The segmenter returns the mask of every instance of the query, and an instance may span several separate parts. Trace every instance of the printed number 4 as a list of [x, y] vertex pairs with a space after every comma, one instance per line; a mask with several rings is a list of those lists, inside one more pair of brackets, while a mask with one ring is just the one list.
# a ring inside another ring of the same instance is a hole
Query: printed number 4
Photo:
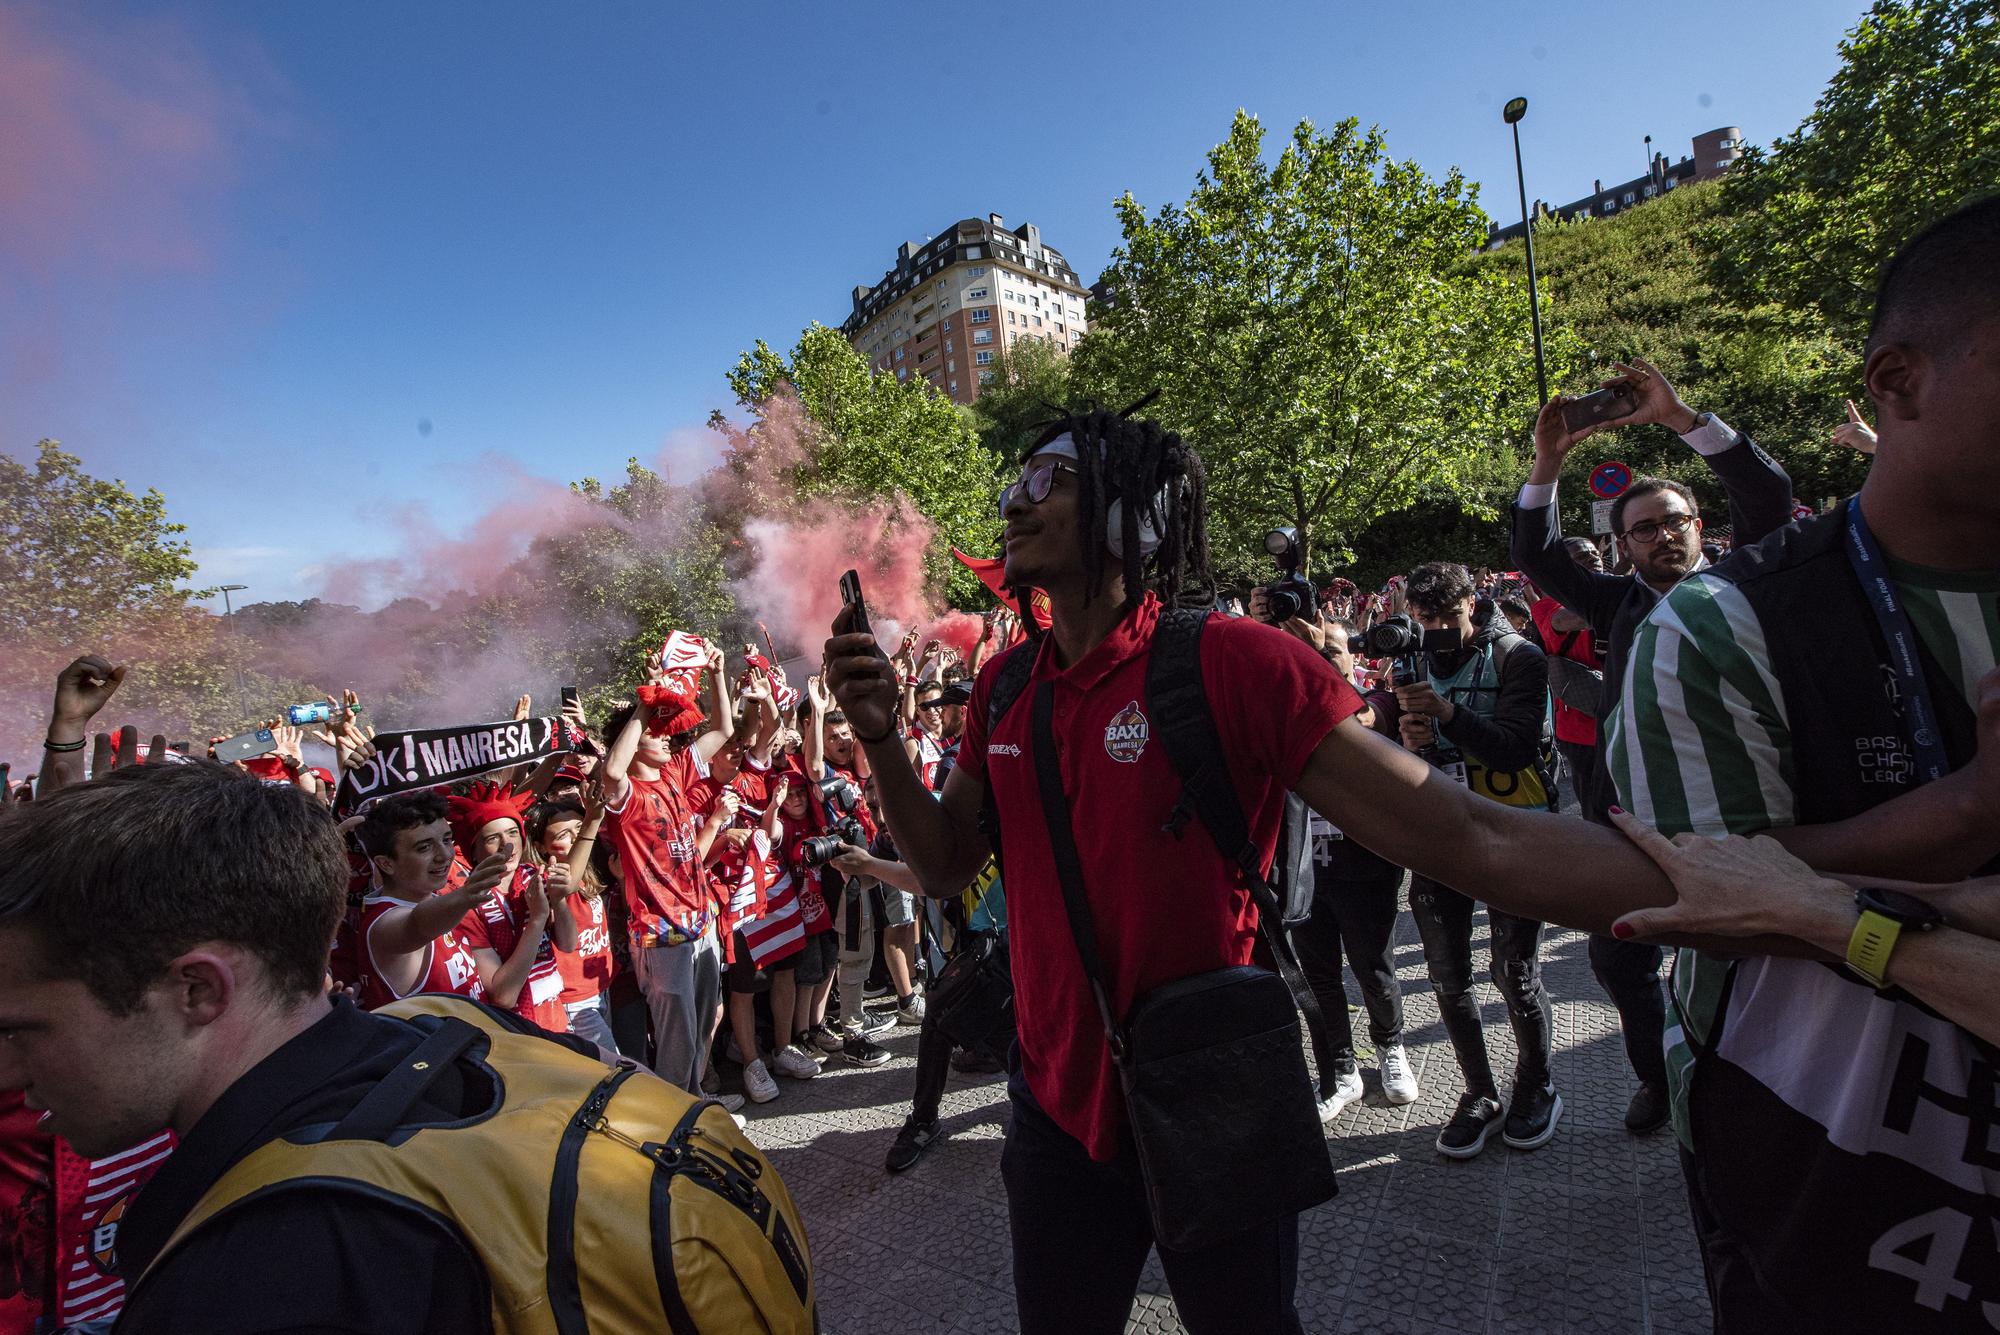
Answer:
[[[1886, 1273], [1911, 1280], [1916, 1286], [1915, 1301], [1933, 1310], [1941, 1311], [1948, 1300], [1968, 1300], [1972, 1295], [1971, 1285], [1955, 1277], [1972, 1230], [1973, 1218], [1947, 1206], [1902, 1222], [1883, 1233], [1869, 1249], [1869, 1265]], [[2000, 1303], [1980, 1302], [1980, 1309], [1989, 1326], [2000, 1331]], [[1928, 1239], [1920, 1261], [1909, 1254], [1912, 1245]], [[1996, 1241], [2000, 1241], [2000, 1219], [1994, 1220]]]

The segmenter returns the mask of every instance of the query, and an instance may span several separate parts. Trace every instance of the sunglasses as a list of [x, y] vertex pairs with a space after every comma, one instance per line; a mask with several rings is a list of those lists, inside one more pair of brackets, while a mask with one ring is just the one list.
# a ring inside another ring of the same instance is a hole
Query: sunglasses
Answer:
[[1060, 460], [1052, 460], [1031, 470], [1019, 481], [1003, 489], [998, 497], [998, 510], [1003, 519], [1016, 494], [1023, 494], [1030, 503], [1037, 505], [1045, 501], [1052, 490], [1056, 472], [1079, 473], [1073, 464]]

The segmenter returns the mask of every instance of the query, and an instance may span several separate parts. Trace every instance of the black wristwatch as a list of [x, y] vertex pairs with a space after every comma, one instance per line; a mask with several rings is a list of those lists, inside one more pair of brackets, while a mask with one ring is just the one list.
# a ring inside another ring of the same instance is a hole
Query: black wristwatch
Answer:
[[1846, 955], [1848, 969], [1877, 989], [1884, 987], [1889, 960], [1903, 932], [1926, 932], [1946, 924], [1943, 912], [1930, 902], [1905, 892], [1879, 887], [1861, 887], [1856, 891], [1855, 901], [1859, 916], [1848, 943]]

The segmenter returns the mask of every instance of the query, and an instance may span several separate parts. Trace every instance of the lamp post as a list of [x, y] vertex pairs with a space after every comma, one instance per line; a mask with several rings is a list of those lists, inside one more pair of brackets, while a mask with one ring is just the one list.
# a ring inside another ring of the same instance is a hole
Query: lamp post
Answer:
[[1526, 114], [1528, 103], [1526, 97], [1517, 97], [1508, 101], [1503, 108], [1503, 120], [1512, 127], [1517, 171], [1517, 186], [1523, 215], [1535, 361], [1540, 405], [1546, 405], [1549, 398], [1544, 357], [1542, 328], [1539, 310], [1538, 285], [1532, 238], [1532, 219], [1529, 214], [1522, 165], [1518, 124]]
[[[230, 594], [234, 592], [245, 591], [247, 586], [239, 584], [226, 584], [218, 587], [225, 601], [225, 618], [232, 636], [236, 634], [233, 623], [233, 612], [230, 601]], [[238, 698], [239, 718], [247, 718], [247, 708], [245, 702], [245, 688], [241, 665], [239, 660], [235, 665], [236, 691]]]

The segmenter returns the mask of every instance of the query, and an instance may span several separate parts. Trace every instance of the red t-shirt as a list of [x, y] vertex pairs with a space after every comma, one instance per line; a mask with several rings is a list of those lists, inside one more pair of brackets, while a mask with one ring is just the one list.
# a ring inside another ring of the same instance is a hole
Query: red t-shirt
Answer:
[[426, 944], [417, 981], [408, 993], [399, 993], [385, 978], [373, 950], [372, 931], [377, 922], [389, 912], [405, 903], [388, 895], [376, 895], [364, 901], [361, 935], [364, 969], [359, 982], [361, 1007], [372, 1010], [415, 992], [452, 993], [483, 1001], [486, 995], [471, 952], [472, 940], [484, 941], [470, 914], [450, 931]]
[[[1044, 680], [1054, 682], [1054, 733], [1112, 1005], [1120, 1016], [1154, 987], [1191, 975], [1250, 962], [1256, 932], [1255, 904], [1205, 831], [1193, 824], [1179, 840], [1161, 832], [1183, 788], [1148, 713], [1145, 674], [1160, 605], [1150, 595], [1089, 653], [1065, 672], [1054, 665], [1052, 637], [1043, 640], [1029, 682], [990, 739], [984, 724], [995, 673], [982, 669], [973, 694], [958, 762], [970, 778], [990, 784], [1000, 818], [1019, 1041], [1028, 1086], [1049, 1116], [1100, 1161], [1115, 1157], [1124, 1115], [1108, 1047], [1067, 920], [1036, 781], [1031, 719], [1034, 694]], [[1359, 695], [1303, 642], [1258, 622], [1215, 616], [1203, 631], [1201, 653], [1205, 691], [1251, 828], [1267, 862], [1276, 842], [1285, 794], [1334, 725], [1363, 707]]]
[[556, 947], [555, 954], [563, 985], [559, 1000], [565, 1006], [596, 999], [609, 987], [615, 973], [607, 909], [604, 894], [592, 899], [577, 891], [569, 897], [569, 906], [578, 928], [578, 949], [572, 952]]
[[[1564, 607], [1556, 599], [1543, 597], [1530, 607], [1530, 614], [1549, 656], [1562, 657], [1601, 671], [1603, 665], [1594, 645], [1592, 632], [1587, 628], [1569, 633], [1555, 631], [1552, 618]], [[1577, 745], [1594, 746], [1598, 741], [1597, 721], [1590, 715], [1567, 704], [1554, 697], [1554, 734], [1557, 740]]]
[[670, 928], [690, 938], [699, 937], [715, 916], [716, 902], [698, 851], [699, 818], [689, 792], [703, 777], [692, 747], [670, 757], [655, 780], [629, 779], [630, 790], [622, 807], [610, 808], [603, 828], [619, 855], [631, 931], [635, 937], [661, 935]]
[[[520, 942], [527, 914], [526, 883], [533, 870], [525, 865], [517, 868], [505, 891], [497, 894], [464, 918], [460, 936], [470, 948], [492, 948], [504, 966]], [[567, 1032], [567, 1017], [560, 1000], [563, 982], [550, 935], [545, 928], [537, 955], [512, 1009], [519, 1015], [556, 1034]]]

